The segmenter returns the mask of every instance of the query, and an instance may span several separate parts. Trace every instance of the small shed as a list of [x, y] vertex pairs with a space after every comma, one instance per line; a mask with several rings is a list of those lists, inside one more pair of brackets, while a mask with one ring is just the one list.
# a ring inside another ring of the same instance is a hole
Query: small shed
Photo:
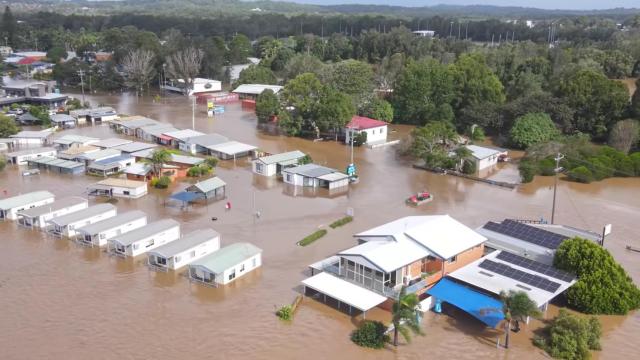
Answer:
[[45, 228], [50, 219], [85, 209], [88, 207], [88, 200], [83, 198], [73, 196], [60, 199], [48, 204], [25, 210], [20, 211], [17, 213], [18, 217], [18, 224], [24, 227]]
[[306, 156], [303, 152], [297, 150], [283, 153], [260, 157], [252, 162], [252, 168], [254, 173], [265, 176], [272, 176], [281, 174], [282, 170], [290, 167], [297, 166], [301, 160]]
[[220, 246], [220, 234], [212, 229], [201, 229], [190, 233], [179, 239], [157, 248], [148, 253], [148, 261], [152, 269], [167, 270], [167, 269], [176, 270], [181, 268], [193, 262], [218, 250]]
[[320, 187], [329, 189], [333, 189], [349, 185], [349, 179], [348, 175], [341, 173], [334, 169], [314, 164], [307, 164], [285, 169], [282, 171], [284, 182], [292, 185], [308, 187]]
[[217, 157], [223, 160], [235, 159], [240, 157], [244, 157], [252, 155], [257, 149], [257, 147], [252, 145], [242, 143], [235, 141], [230, 141], [226, 142], [213, 145], [207, 146], [207, 149], [209, 149], [209, 154]]
[[505, 157], [508, 155], [508, 151], [505, 149], [484, 146], [472, 145], [467, 145], [465, 146], [471, 153], [470, 161], [471, 160], [474, 162], [475, 166], [478, 171], [485, 169], [497, 164], [501, 157]]
[[180, 229], [180, 224], [176, 221], [172, 219], [164, 219], [148, 224], [145, 226], [127, 233], [108, 240], [108, 251], [117, 255], [133, 257], [143, 254], [149, 251], [179, 239], [181, 234]]
[[47, 191], [35, 191], [7, 198], [0, 200], [0, 220], [18, 220], [18, 213], [25, 210], [53, 203], [56, 197], [51, 193]]
[[76, 229], [88, 225], [113, 217], [117, 215], [117, 208], [110, 204], [99, 204], [97, 205], [91, 206], [83, 210], [67, 214], [53, 218], [47, 222], [47, 231], [56, 236], [65, 236], [71, 238], [76, 236]]
[[212, 286], [225, 285], [245, 275], [261, 266], [261, 256], [262, 250], [253, 244], [241, 242], [232, 244], [222, 248], [221, 249], [194, 262], [189, 265], [189, 277], [193, 281]]
[[34, 148], [28, 149], [12, 152], [5, 154], [7, 161], [12, 164], [19, 165], [26, 165], [30, 159], [31, 160], [46, 157], [55, 157], [57, 152], [56, 149], [49, 147], [44, 147], [40, 148]]
[[216, 200], [225, 198], [226, 192], [226, 184], [223, 180], [218, 177], [212, 177], [212, 178], [202, 181], [196, 183], [196, 184], [189, 186], [185, 191], [198, 194], [203, 198], [207, 200], [212, 199], [216, 199]]
[[116, 178], [108, 178], [88, 186], [87, 191], [90, 196], [97, 196], [118, 197], [135, 199], [146, 195], [148, 191], [147, 183], [143, 181], [139, 181]]
[[29, 168], [33, 168], [44, 169], [54, 172], [62, 174], [81, 174], [85, 172], [85, 166], [83, 163], [50, 157], [41, 157], [34, 159], [28, 160], [28, 164]]
[[107, 241], [112, 238], [145, 226], [147, 223], [147, 215], [142, 211], [134, 210], [125, 213], [119, 214], [115, 216], [99, 222], [78, 228], [77, 231], [79, 239], [82, 243], [93, 246], [103, 246], [107, 245]]
[[54, 125], [61, 129], [73, 128], [76, 126], [76, 122], [77, 120], [73, 117], [69, 115], [65, 114], [56, 114], [51, 116], [50, 115], [50, 119], [53, 125]]

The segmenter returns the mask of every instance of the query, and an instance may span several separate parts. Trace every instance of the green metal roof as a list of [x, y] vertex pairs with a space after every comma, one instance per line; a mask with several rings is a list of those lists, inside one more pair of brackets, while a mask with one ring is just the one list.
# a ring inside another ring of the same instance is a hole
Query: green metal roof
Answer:
[[204, 193], [207, 193], [222, 187], [226, 186], [226, 183], [218, 177], [212, 177], [212, 178], [199, 182], [187, 188], [187, 191], [196, 191]]
[[214, 274], [219, 274], [232, 267], [262, 252], [262, 250], [250, 243], [241, 242], [229, 245], [211, 254], [192, 263], [190, 266], [197, 266], [202, 267]]

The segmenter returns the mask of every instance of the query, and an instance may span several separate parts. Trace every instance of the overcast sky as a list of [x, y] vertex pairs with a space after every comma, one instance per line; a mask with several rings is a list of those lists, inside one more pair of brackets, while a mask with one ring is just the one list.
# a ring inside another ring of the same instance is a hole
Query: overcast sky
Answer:
[[439, 4], [460, 5], [469, 5], [478, 4], [487, 5], [510, 6], [535, 7], [545, 9], [573, 9], [578, 10], [601, 9], [609, 9], [619, 7], [634, 8], [640, 8], [640, 0], [288, 0], [293, 2], [316, 4], [366, 4], [389, 5], [414, 6], [430, 6]]

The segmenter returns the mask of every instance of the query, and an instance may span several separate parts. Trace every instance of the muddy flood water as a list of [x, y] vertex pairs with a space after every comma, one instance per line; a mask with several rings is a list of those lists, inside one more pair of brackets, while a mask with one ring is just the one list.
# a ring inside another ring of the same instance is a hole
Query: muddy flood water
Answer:
[[[150, 190], [150, 194], [138, 200], [118, 200], [118, 210], [141, 209], [153, 220], [170, 217], [182, 222], [183, 233], [210, 226], [222, 234], [221, 246], [240, 241], [252, 242], [264, 250], [262, 268], [225, 287], [213, 289], [190, 284], [182, 274], [151, 272], [141, 257], [130, 261], [114, 258], [96, 249], [90, 249], [6, 222], [0, 224], [0, 358], [5, 359], [353, 359], [404, 359], [437, 358], [477, 359], [538, 359], [547, 357], [531, 344], [532, 329], [541, 324], [537, 320], [515, 336], [511, 350], [496, 348], [496, 338], [501, 334], [461, 315], [455, 318], [429, 313], [423, 322], [424, 335], [398, 347], [374, 351], [360, 348], [351, 343], [349, 335], [360, 321], [312, 299], [304, 299], [291, 323], [281, 322], [274, 314], [275, 308], [291, 302], [301, 290], [300, 281], [307, 277], [307, 265], [354, 245], [353, 234], [406, 215], [449, 214], [474, 229], [490, 220], [509, 218], [550, 219], [553, 178], [544, 178], [512, 190], [449, 176], [438, 175], [410, 168], [410, 164], [397, 156], [394, 147], [373, 149], [355, 148], [355, 160], [362, 180], [344, 192], [330, 194], [285, 187], [281, 182], [254, 176], [246, 160], [222, 162], [216, 171], [227, 184], [227, 195], [234, 208], [227, 213], [221, 200], [183, 210], [176, 204], [164, 203], [168, 194], [186, 186], [186, 180], [166, 190]], [[604, 244], [636, 281], [640, 283], [640, 254], [625, 250], [626, 245], [640, 246], [637, 229], [640, 222], [640, 179], [612, 179], [588, 185], [559, 181], [556, 222], [599, 232], [604, 224], [613, 223], [613, 231]], [[271, 153], [297, 149], [310, 154], [317, 163], [344, 170], [349, 161], [349, 147], [335, 142], [320, 142], [267, 135], [257, 132], [255, 115], [241, 110], [239, 104], [226, 105], [226, 113], [209, 120], [199, 106], [195, 130], [221, 133], [234, 140], [253, 144]], [[170, 97], [159, 103], [126, 95], [90, 97], [93, 104], [113, 105], [121, 114], [143, 115], [184, 128], [191, 128], [191, 104], [185, 97]], [[86, 196], [85, 187], [97, 178], [43, 173], [38, 176], [22, 177], [16, 167], [9, 167], [0, 174], [0, 189], [13, 194], [46, 189], [60, 197], [72, 195]], [[636, 312], [625, 317], [601, 317], [604, 329], [600, 359], [640, 358], [640, 314]], [[305, 248], [295, 246], [299, 239], [343, 216], [348, 208], [353, 208], [356, 220]], [[406, 207], [404, 199], [421, 189], [433, 192], [436, 200], [419, 208]], [[117, 136], [106, 125], [68, 130], [64, 132], [107, 137]], [[518, 178], [512, 164], [502, 172], [488, 175], [501, 181]], [[375, 308], [366, 317], [389, 321], [389, 313]], [[403, 137], [410, 129], [394, 125], [392, 137]], [[558, 310], [552, 306], [545, 316], [552, 317]], [[251, 215], [257, 210], [262, 214], [258, 221]]]

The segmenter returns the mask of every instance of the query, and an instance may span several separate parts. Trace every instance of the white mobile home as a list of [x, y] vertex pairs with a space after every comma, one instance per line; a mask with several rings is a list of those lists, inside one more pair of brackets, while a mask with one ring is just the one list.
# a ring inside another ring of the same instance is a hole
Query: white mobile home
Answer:
[[110, 251], [118, 255], [134, 257], [145, 253], [149, 251], [176, 240], [180, 238], [180, 224], [176, 221], [172, 219], [165, 219], [148, 224], [141, 228], [132, 231], [128, 233], [108, 240], [108, 246]]
[[18, 223], [23, 226], [29, 227], [42, 228], [46, 227], [48, 221], [53, 218], [85, 209], [88, 207], [88, 200], [83, 198], [73, 196], [57, 200], [49, 204], [21, 211], [18, 212]]
[[104, 149], [112, 148], [132, 143], [132, 141], [130, 140], [118, 138], [106, 138], [108, 139], [103, 139], [93, 144], [92, 145], [99, 148]]
[[204, 133], [190, 129], [181, 130], [170, 132], [166, 132], [163, 134], [171, 139], [171, 147], [178, 148], [186, 152], [190, 152], [186, 145], [186, 140], [195, 137], [205, 135]]
[[299, 166], [293, 167], [282, 170], [283, 178], [284, 182], [295, 186], [314, 187], [320, 187], [329, 189], [333, 189], [349, 185], [349, 180], [348, 175], [341, 173], [336, 170], [315, 164], [306, 164]]
[[289, 167], [297, 166], [301, 159], [305, 157], [305, 154], [300, 151], [296, 150], [294, 151], [271, 155], [258, 158], [252, 162], [252, 168], [254, 173], [265, 176], [272, 176], [281, 174], [282, 170]]
[[17, 165], [26, 165], [29, 160], [45, 157], [55, 157], [57, 152], [56, 149], [49, 147], [43, 147], [41, 148], [37, 148], [27, 149], [19, 151], [8, 153], [5, 155], [9, 163]]
[[88, 194], [94, 196], [118, 197], [136, 199], [148, 194], [147, 182], [116, 178], [108, 178], [99, 182], [92, 184], [87, 187]]
[[223, 143], [207, 146], [210, 155], [218, 157], [219, 159], [226, 160], [234, 159], [247, 156], [252, 156], [257, 149], [257, 147], [252, 145], [242, 143], [235, 141], [229, 141]]
[[116, 237], [147, 225], [147, 214], [138, 210], [128, 212], [123, 213], [96, 223], [81, 227], [77, 229], [78, 239], [85, 244], [95, 246], [106, 246], [109, 239]]
[[44, 145], [49, 143], [53, 134], [53, 129], [46, 129], [39, 131], [21, 131], [14, 135], [10, 135], [9, 137], [16, 140], [16, 144], [21, 145]]
[[47, 191], [35, 191], [0, 200], [0, 220], [6, 220], [4, 219], [14, 220], [18, 220], [18, 213], [21, 211], [49, 204], [54, 202], [55, 196], [51, 193]]
[[76, 230], [81, 227], [86, 226], [113, 217], [117, 215], [117, 208], [110, 204], [100, 204], [91, 206], [83, 210], [53, 218], [47, 222], [48, 226], [47, 228], [49, 233], [58, 236], [75, 237], [77, 234]]
[[82, 146], [86, 146], [90, 145], [99, 141], [99, 139], [97, 138], [82, 136], [80, 135], [68, 134], [54, 140], [53, 143], [55, 146], [63, 150], [74, 147]]
[[152, 268], [164, 270], [169, 269], [176, 270], [193, 262], [218, 250], [220, 246], [220, 234], [211, 229], [201, 229], [190, 233], [180, 239], [159, 247], [153, 250], [148, 252], [148, 261]]
[[194, 262], [189, 265], [189, 275], [192, 280], [208, 285], [215, 286], [227, 284], [255, 269], [261, 266], [261, 256], [262, 250], [249, 243], [234, 243], [223, 248]]
[[482, 170], [497, 164], [501, 157], [505, 157], [508, 155], [508, 151], [500, 148], [486, 147], [475, 145], [467, 145], [466, 148], [471, 151], [471, 155], [470, 160], [474, 162], [477, 171]]

